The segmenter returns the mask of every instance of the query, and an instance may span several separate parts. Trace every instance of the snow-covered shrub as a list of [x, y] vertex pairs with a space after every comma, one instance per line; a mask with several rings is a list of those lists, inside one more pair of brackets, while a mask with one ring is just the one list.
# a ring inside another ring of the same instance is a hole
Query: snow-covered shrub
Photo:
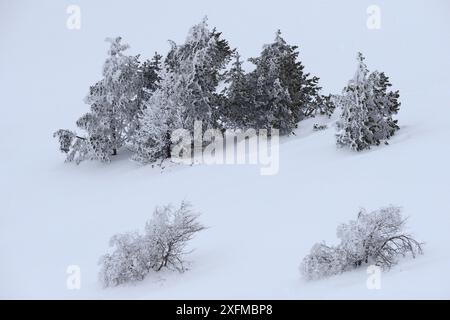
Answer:
[[391, 206], [372, 212], [366, 212], [363, 208], [359, 213], [357, 219], [346, 224], [339, 226], [337, 230], [337, 235], [341, 240], [341, 248], [346, 251], [355, 267], [365, 263], [373, 263], [384, 268], [388, 268], [395, 264], [399, 256], [404, 256], [408, 253], [411, 253], [413, 257], [422, 252], [421, 244], [417, 241], [409, 234], [405, 232], [406, 219], [402, 217], [400, 208]]
[[320, 125], [316, 123], [316, 124], [313, 125], [313, 130], [316, 131], [320, 131], [324, 130], [328, 128], [327, 125]]
[[146, 224], [145, 231], [147, 242], [153, 249], [153, 260], [152, 269], [158, 271], [165, 267], [182, 272], [185, 270], [182, 257], [185, 253], [185, 248], [189, 240], [191, 240], [196, 233], [204, 229], [204, 226], [197, 222], [198, 215], [192, 211], [189, 203], [182, 202], [179, 208], [174, 210], [172, 206], [166, 206], [155, 209], [153, 219]]
[[338, 247], [328, 246], [324, 243], [316, 243], [312, 248], [310, 254], [305, 257], [301, 263], [300, 270], [306, 279], [311, 280], [338, 274], [344, 271], [347, 266], [347, 261], [345, 252]]
[[337, 229], [337, 236], [341, 241], [339, 245], [335, 246], [328, 246], [323, 243], [315, 244], [311, 250], [310, 254], [303, 259], [300, 269], [305, 278], [310, 279], [316, 279], [337, 274], [360, 266], [364, 264], [374, 264], [383, 268], [387, 269], [396, 264], [399, 257], [410, 254], [414, 257], [418, 254], [422, 254], [422, 245], [409, 234], [405, 230], [406, 219], [402, 217], [400, 208], [391, 206], [371, 212], [366, 212], [363, 208], [359, 213], [357, 219], [341, 225]]
[[102, 269], [99, 275], [100, 280], [104, 287], [115, 286], [126, 282], [143, 280], [147, 273], [149, 272], [148, 263], [150, 256], [144, 245], [144, 240], [142, 236], [135, 232], [128, 233], [114, 235], [110, 241], [110, 246], [115, 248], [113, 253], [104, 255], [101, 259]]
[[197, 222], [198, 214], [192, 211], [190, 204], [186, 202], [182, 202], [179, 208], [175, 209], [170, 205], [155, 209], [152, 219], [148, 221], [145, 227], [145, 233], [141, 235], [135, 232], [116, 235], [111, 238], [110, 245], [116, 249], [113, 252], [105, 255], [100, 259], [101, 269], [99, 276], [101, 282], [105, 287], [118, 285], [123, 283], [142, 280], [152, 270], [156, 272], [164, 268], [175, 270], [182, 272], [186, 270], [184, 263], [184, 258], [188, 241], [192, 239], [196, 233], [204, 229], [204, 226]]

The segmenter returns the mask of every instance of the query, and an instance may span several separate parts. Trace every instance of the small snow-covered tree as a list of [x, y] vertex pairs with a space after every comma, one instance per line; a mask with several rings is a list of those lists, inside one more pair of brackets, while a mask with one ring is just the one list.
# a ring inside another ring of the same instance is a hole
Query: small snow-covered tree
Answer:
[[337, 135], [337, 142], [338, 146], [348, 146], [352, 149], [358, 151], [369, 148], [371, 143], [371, 133], [368, 119], [370, 106], [368, 106], [371, 87], [368, 80], [368, 76], [369, 72], [364, 61], [365, 59], [361, 53], [358, 53], [357, 59], [358, 63], [357, 69], [353, 78], [344, 89], [343, 96], [339, 99], [342, 109], [341, 119], [337, 123], [338, 132]]
[[221, 33], [208, 29], [206, 17], [202, 22], [192, 27], [184, 44], [179, 46], [172, 42], [172, 48], [168, 54], [159, 75], [160, 80], [158, 88], [148, 100], [144, 102], [146, 109], [140, 119], [140, 125], [133, 148], [136, 154], [134, 159], [144, 163], [149, 163], [161, 158], [168, 158], [170, 154], [170, 137], [173, 130], [182, 128], [193, 131], [195, 121], [202, 121], [204, 129], [216, 127], [218, 117], [215, 113], [219, 110], [220, 98], [216, 91], [221, 75], [221, 71], [229, 61], [232, 53], [227, 41], [221, 38]]
[[399, 95], [398, 91], [394, 92], [387, 90], [391, 85], [384, 73], [375, 72], [370, 73], [364, 61], [365, 57], [359, 52], [357, 57], [358, 65], [357, 70], [353, 78], [344, 89], [342, 96], [336, 99], [342, 110], [340, 119], [337, 123], [337, 145], [341, 147], [347, 146], [356, 151], [368, 149], [373, 145], [378, 145], [382, 142], [386, 142], [399, 128], [397, 124], [397, 120], [392, 120], [392, 115], [398, 112], [400, 104], [398, 101]]
[[360, 266], [364, 264], [374, 264], [383, 268], [388, 269], [397, 263], [398, 258], [410, 254], [414, 257], [422, 252], [422, 244], [413, 238], [413, 236], [406, 231], [406, 219], [402, 217], [400, 208], [391, 206], [371, 212], [366, 212], [363, 208], [359, 213], [357, 219], [341, 225], [337, 229], [337, 235], [340, 240], [340, 244], [336, 246], [328, 246], [323, 243], [315, 244], [308, 255], [303, 260], [300, 269], [305, 278], [310, 279], [316, 279], [340, 273]]
[[[278, 30], [274, 43], [265, 45], [259, 57], [248, 59], [257, 66], [254, 71], [249, 74], [249, 78], [251, 82], [254, 99], [254, 104], [250, 110], [249, 114], [251, 117], [251, 127], [259, 129], [269, 129], [274, 128], [279, 129], [281, 134], [289, 134], [296, 127], [297, 111], [292, 103], [291, 94], [289, 91], [290, 80], [295, 77], [294, 71], [300, 71], [298, 67], [294, 64], [290, 76], [282, 70], [283, 64], [288, 58], [293, 57], [293, 47], [287, 45]], [[281, 79], [282, 75], [287, 76], [287, 79]]]
[[137, 123], [136, 118], [139, 112], [140, 104], [140, 97], [142, 97], [142, 85], [143, 77], [140, 73], [140, 64], [137, 56], [127, 56], [122, 53], [130, 47], [126, 44], [122, 44], [121, 37], [106, 40], [112, 45], [108, 52], [109, 55], [105, 62], [103, 69], [103, 78], [93, 86], [84, 101], [91, 106], [91, 110], [88, 124], [83, 129], [87, 130], [89, 134], [94, 133], [98, 134], [104, 137], [108, 140], [111, 147], [111, 154], [115, 155], [120, 147], [122, 147], [134, 132]]
[[119, 149], [126, 144], [131, 142], [139, 124], [138, 117], [142, 112], [142, 101], [150, 92], [154, 91], [158, 79], [156, 73], [159, 69], [157, 56], [151, 61], [141, 64], [138, 56], [128, 56], [123, 53], [129, 46], [122, 43], [121, 36], [113, 39], [106, 39], [110, 44], [108, 55], [103, 67], [103, 78], [91, 87], [85, 101], [90, 107], [90, 111], [79, 118], [76, 123], [77, 127], [86, 133], [78, 135], [68, 130], [59, 130], [53, 135], [59, 139], [61, 151], [67, 154], [66, 161], [74, 161], [78, 163], [87, 159], [91, 160], [96, 159], [108, 162], [112, 155], [116, 155]]
[[193, 26], [190, 30], [186, 39], [185, 43], [179, 46], [172, 42], [172, 48], [167, 57], [165, 62], [171, 72], [180, 78], [181, 83], [177, 83], [178, 89], [182, 91], [182, 109], [184, 129], [193, 129], [194, 125], [194, 121], [202, 121], [206, 128], [215, 128], [217, 124], [214, 121], [215, 118], [213, 114], [217, 106], [216, 90], [222, 75], [221, 71], [223, 70], [230, 60], [233, 52], [229, 46], [228, 41], [222, 38], [220, 33], [215, 28], [210, 30], [207, 23], [207, 16], [198, 24]]
[[197, 221], [199, 215], [193, 211], [191, 205], [186, 202], [182, 202], [179, 208], [174, 208], [170, 205], [155, 209], [152, 219], [148, 221], [145, 227], [144, 235], [134, 232], [116, 235], [111, 238], [110, 246], [115, 247], [114, 251], [101, 257], [99, 262], [101, 269], [99, 276], [100, 281], [104, 287], [119, 285], [123, 283], [143, 280], [147, 274], [151, 271], [157, 272], [165, 268], [181, 272], [186, 271], [184, 257], [187, 253], [186, 248], [188, 243], [194, 236], [198, 232], [206, 228]]
[[281, 36], [281, 32], [277, 31], [275, 40], [272, 44], [265, 45], [259, 57], [250, 59], [256, 66], [255, 70], [249, 74], [252, 84], [252, 90], [255, 96], [255, 101], [252, 112], [254, 122], [253, 127], [258, 128], [268, 128], [273, 127], [279, 129], [281, 134], [290, 134], [296, 127], [298, 122], [306, 117], [314, 115], [321, 108], [327, 109], [323, 104], [328, 102], [327, 98], [321, 96], [317, 77], [312, 77], [307, 73], [304, 72], [304, 67], [298, 59], [298, 55], [297, 46], [289, 45]]
[[179, 128], [183, 128], [183, 118], [182, 114], [183, 92], [180, 88], [183, 84], [182, 78], [172, 71], [165, 65], [158, 74], [160, 78], [159, 84], [159, 88], [143, 103], [144, 109], [142, 114], [139, 118], [139, 128], [136, 133], [132, 148], [134, 152], [132, 159], [145, 164], [154, 162], [160, 159], [165, 159], [170, 157], [171, 147], [171, 141], [170, 139], [172, 130]]

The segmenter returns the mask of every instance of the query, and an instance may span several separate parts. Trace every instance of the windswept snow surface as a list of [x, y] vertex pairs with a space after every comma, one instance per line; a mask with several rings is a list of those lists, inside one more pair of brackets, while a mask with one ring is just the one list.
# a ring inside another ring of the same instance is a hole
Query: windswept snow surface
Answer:
[[[364, 299], [431, 298], [450, 298], [450, 203], [449, 199], [450, 171], [450, 89], [450, 3], [446, 1], [229, 1], [223, 4], [207, 1], [176, 1], [178, 5], [138, 1], [76, 1], [82, 12], [81, 30], [67, 30], [66, 25], [68, 1], [22, 1], [0, 0], [0, 86], [1, 90], [0, 147], [0, 298], [125, 298], [148, 299], [185, 298], [360, 298]], [[300, 45], [300, 55], [308, 71], [320, 77], [324, 92], [338, 93], [354, 72], [356, 51], [361, 50], [366, 56], [369, 69], [385, 71], [401, 94], [402, 107], [398, 117], [401, 128], [388, 145], [357, 153], [335, 148], [333, 119], [314, 119], [301, 122], [296, 136], [281, 140], [279, 174], [261, 177], [258, 166], [245, 165], [187, 166], [169, 165], [163, 170], [133, 163], [123, 153], [109, 165], [92, 162], [79, 165], [65, 164], [51, 133], [59, 128], [73, 128], [76, 118], [88, 109], [82, 100], [90, 84], [99, 79], [107, 48], [104, 37], [122, 35], [131, 46], [130, 52], [149, 57], [156, 51], [167, 52], [167, 38], [181, 42], [190, 26], [199, 21], [206, 13], [210, 24], [218, 28], [243, 57], [256, 56], [264, 44], [273, 40], [275, 30], [280, 27], [287, 41]], [[336, 225], [355, 218], [360, 206], [372, 210], [390, 204], [402, 206], [409, 219], [409, 227], [419, 240], [425, 241], [424, 254], [416, 259], [404, 259], [390, 271], [382, 273], [381, 290], [367, 290], [367, 275], [364, 268], [320, 281], [306, 282], [300, 276], [297, 266], [317, 241], [336, 242]], [[179, 202], [187, 199], [202, 213], [201, 220], [208, 227], [191, 242], [190, 270], [182, 274], [167, 272], [151, 274], [142, 282], [103, 290], [97, 280], [99, 257], [107, 251], [109, 238], [116, 233], [143, 228], [156, 205]], [[374, 3], [381, 7], [381, 30], [368, 30], [366, 8]], [[70, 264], [81, 267], [81, 290], [68, 290], [66, 269]], [[312, 132], [312, 125], [317, 122], [330, 124], [326, 131]]]

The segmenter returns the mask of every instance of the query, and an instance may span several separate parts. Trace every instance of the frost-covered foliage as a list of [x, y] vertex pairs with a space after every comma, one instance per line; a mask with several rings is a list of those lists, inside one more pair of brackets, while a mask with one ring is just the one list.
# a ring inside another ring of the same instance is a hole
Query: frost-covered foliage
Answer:
[[318, 94], [320, 95], [316, 95], [316, 101], [312, 106], [312, 107], [306, 110], [305, 115], [311, 117], [313, 117], [317, 115], [324, 115], [330, 118], [333, 114], [335, 112], [336, 106], [336, 105], [333, 99], [332, 95], [322, 95]]
[[155, 90], [159, 87], [159, 83], [161, 79], [159, 75], [159, 71], [161, 70], [162, 61], [163, 57], [159, 53], [155, 52], [153, 58], [145, 61], [141, 64], [139, 72], [141, 73], [142, 81], [142, 86], [143, 90], [142, 95], [142, 100], [144, 101], [150, 97]]
[[184, 263], [184, 257], [186, 254], [186, 246], [196, 233], [204, 229], [204, 226], [198, 222], [198, 214], [193, 212], [189, 203], [182, 202], [179, 208], [174, 208], [170, 205], [155, 209], [152, 219], [148, 221], [145, 227], [145, 231], [142, 235], [136, 232], [132, 232], [113, 236], [110, 241], [110, 246], [115, 248], [114, 252], [104, 255], [100, 260], [101, 270], [99, 276], [102, 285], [106, 287], [111, 286], [115, 286], [123, 283], [142, 280], [149, 272], [153, 271], [157, 272], [164, 268], [175, 270], [182, 272], [186, 270]]
[[384, 141], [387, 145], [387, 141], [398, 129], [397, 120], [393, 120], [392, 116], [398, 112], [400, 104], [398, 101], [399, 95], [398, 91], [394, 92], [388, 90], [391, 85], [388, 78], [384, 73], [376, 72], [370, 73], [364, 61], [365, 59], [361, 53], [358, 53], [357, 59], [358, 63], [357, 70], [353, 78], [344, 89], [342, 96], [336, 99], [342, 110], [340, 119], [337, 123], [337, 145], [341, 147], [347, 146], [356, 151], [368, 149], [373, 145], [378, 145]]
[[69, 162], [75, 161], [78, 165], [82, 160], [98, 160], [102, 162], [110, 162], [110, 151], [108, 141], [105, 141], [106, 138], [100, 135], [95, 133], [85, 137], [80, 137], [73, 132], [68, 130], [60, 129], [54, 133], [53, 137], [58, 138], [60, 145], [60, 151], [67, 154], [66, 161]]
[[339, 245], [335, 246], [328, 246], [324, 243], [315, 244], [311, 250], [310, 254], [303, 259], [300, 269], [304, 277], [308, 279], [317, 279], [328, 276], [337, 274], [360, 266], [364, 264], [374, 264], [386, 269], [396, 264], [399, 257], [410, 254], [414, 257], [418, 254], [422, 254], [422, 244], [417, 241], [408, 233], [405, 230], [406, 219], [402, 217], [400, 208], [391, 206], [372, 212], [366, 212], [364, 209], [359, 212], [357, 219], [341, 225], [337, 229], [337, 236], [341, 241]]
[[191, 131], [194, 126], [194, 121], [202, 121], [204, 129], [215, 128], [219, 125], [217, 121], [219, 117], [217, 114], [221, 98], [216, 91], [221, 77], [221, 71], [230, 60], [232, 52], [227, 41], [221, 38], [221, 33], [208, 29], [206, 17], [202, 22], [192, 27], [184, 44], [179, 46], [172, 42], [172, 48], [167, 56], [163, 67], [159, 74], [160, 80], [159, 87], [154, 93], [144, 104], [147, 107], [140, 118], [140, 126], [134, 148], [136, 153], [134, 159], [144, 163], [152, 162], [159, 158], [167, 158], [170, 154], [170, 135], [173, 130], [183, 128]]
[[369, 114], [369, 118], [372, 123], [373, 140], [378, 144], [388, 139], [394, 135], [396, 131], [400, 129], [398, 125], [398, 120], [394, 120], [392, 116], [398, 113], [400, 106], [399, 97], [399, 91], [389, 91], [389, 87], [393, 85], [389, 82], [389, 78], [382, 72], [374, 71], [369, 75], [369, 81], [372, 85], [372, 98], [374, 107]]
[[141, 102], [146, 95], [154, 89], [158, 79], [155, 73], [158, 69], [158, 60], [148, 61], [142, 64], [139, 61], [139, 56], [128, 56], [123, 53], [130, 47], [121, 43], [121, 37], [105, 39], [110, 43], [108, 55], [103, 67], [103, 78], [91, 87], [85, 101], [90, 107], [90, 111], [79, 118], [76, 123], [77, 127], [85, 132], [82, 136], [67, 130], [59, 130], [54, 134], [59, 139], [61, 151], [67, 154], [66, 161], [74, 161], [78, 163], [84, 160], [96, 159], [108, 162], [111, 156], [116, 154], [120, 148], [131, 141], [138, 126], [137, 118], [141, 112]]

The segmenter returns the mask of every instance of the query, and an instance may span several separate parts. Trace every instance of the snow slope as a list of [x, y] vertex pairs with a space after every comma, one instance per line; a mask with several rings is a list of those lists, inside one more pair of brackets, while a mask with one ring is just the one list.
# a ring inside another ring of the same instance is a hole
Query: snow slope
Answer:
[[[382, 30], [375, 31], [365, 28], [366, 7], [373, 2], [353, 1], [337, 4], [332, 1], [296, 1], [262, 2], [256, 7], [250, 2], [240, 3], [244, 12], [236, 12], [233, 4], [223, 7], [208, 1], [179, 2], [177, 10], [171, 12], [165, 4], [145, 4], [141, 2], [77, 1], [82, 10], [82, 28], [78, 32], [65, 29], [67, 1], [19, 1], [0, 0], [0, 85], [2, 96], [0, 104], [0, 298], [126, 298], [149, 299], [180, 298], [427, 298], [450, 298], [450, 250], [449, 153], [450, 120], [450, 45], [446, 39], [450, 30], [450, 4], [446, 1], [378, 1], [382, 11]], [[257, 55], [263, 43], [272, 41], [274, 30], [281, 28], [289, 42], [301, 44], [301, 56], [308, 70], [319, 76], [325, 92], [338, 92], [353, 74], [357, 49], [366, 53], [368, 68], [384, 70], [401, 93], [402, 109], [398, 116], [401, 128], [390, 144], [357, 154], [335, 148], [333, 119], [315, 119], [302, 122], [296, 136], [281, 140], [279, 174], [272, 176], [260, 176], [258, 167], [242, 165], [184, 167], [171, 165], [163, 170], [134, 164], [123, 153], [112, 164], [84, 163], [79, 166], [65, 164], [51, 135], [56, 128], [71, 127], [79, 115], [87, 109], [82, 100], [90, 84], [98, 79], [107, 47], [102, 38], [119, 34], [132, 45], [132, 52], [151, 56], [154, 50], [167, 50], [166, 39], [182, 40], [190, 25], [200, 20], [205, 13], [231, 43], [246, 57]], [[361, 205], [371, 210], [389, 204], [401, 205], [410, 218], [409, 226], [417, 238], [426, 242], [425, 254], [417, 259], [406, 259], [382, 277], [382, 290], [367, 290], [364, 269], [320, 281], [306, 282], [299, 276], [298, 265], [314, 243], [323, 240], [336, 242], [335, 231], [337, 224], [353, 219]], [[107, 251], [109, 238], [115, 233], [143, 228], [155, 205], [190, 200], [202, 214], [201, 221], [209, 228], [192, 241], [191, 269], [183, 274], [168, 272], [152, 274], [143, 282], [104, 290], [97, 283], [98, 257]], [[81, 290], [67, 290], [66, 267], [79, 264], [81, 271]], [[331, 124], [326, 131], [312, 132], [312, 124], [318, 121]], [[154, 13], [151, 20], [144, 15]]]

